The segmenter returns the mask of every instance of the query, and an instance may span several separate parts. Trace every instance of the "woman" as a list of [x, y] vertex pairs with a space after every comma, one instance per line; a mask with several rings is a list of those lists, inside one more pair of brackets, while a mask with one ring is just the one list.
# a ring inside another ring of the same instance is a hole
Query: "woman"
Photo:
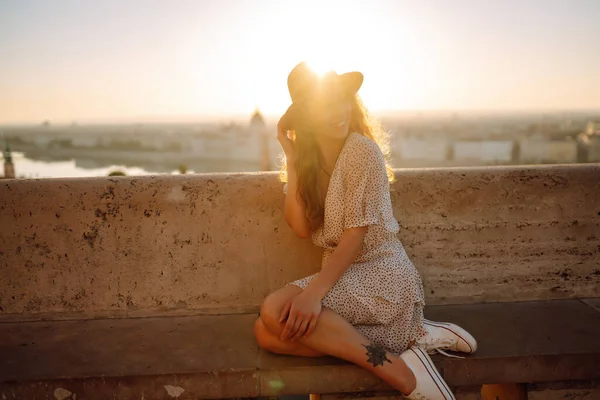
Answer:
[[368, 115], [356, 96], [364, 77], [359, 71], [338, 75], [332, 71], [320, 78], [301, 62], [289, 74], [287, 83], [293, 103], [278, 123], [278, 138], [286, 155], [287, 183], [285, 187], [285, 220], [299, 237], [312, 237], [315, 244], [325, 248], [321, 272], [294, 282], [271, 294], [265, 300], [255, 327], [255, 335], [260, 346], [275, 353], [310, 357], [330, 355], [352, 362], [374, 373], [402, 392], [408, 399], [455, 399], [426, 353], [436, 349], [475, 352], [476, 342], [468, 333], [456, 325], [430, 322], [423, 319], [424, 294], [420, 277], [397, 238], [399, 227], [393, 216], [388, 183], [393, 176], [378, 143], [383, 137], [369, 122]]

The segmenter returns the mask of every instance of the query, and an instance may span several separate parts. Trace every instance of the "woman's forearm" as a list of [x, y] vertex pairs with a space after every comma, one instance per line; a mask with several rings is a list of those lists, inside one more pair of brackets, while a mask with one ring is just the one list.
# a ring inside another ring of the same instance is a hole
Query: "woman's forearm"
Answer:
[[297, 174], [293, 165], [293, 163], [288, 163], [287, 176], [288, 180], [287, 185], [288, 185], [284, 210], [285, 219], [288, 224], [297, 235], [302, 237], [306, 237], [310, 236], [310, 230], [308, 222], [306, 218], [305, 206], [297, 193]]
[[321, 299], [325, 296], [354, 261], [358, 255], [362, 247], [363, 243], [368, 227], [361, 227], [345, 230], [338, 245], [329, 258], [327, 263], [314, 279], [309, 284], [305, 290], [313, 294]]

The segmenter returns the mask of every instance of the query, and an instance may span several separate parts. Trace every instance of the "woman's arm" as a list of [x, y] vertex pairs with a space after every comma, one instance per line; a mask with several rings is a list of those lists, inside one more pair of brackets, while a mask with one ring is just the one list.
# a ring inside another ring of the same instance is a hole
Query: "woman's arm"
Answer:
[[345, 229], [338, 245], [329, 258], [327, 263], [319, 273], [307, 286], [304, 291], [309, 295], [317, 297], [321, 301], [338, 280], [355, 260], [361, 250], [368, 228], [367, 226]]
[[368, 230], [368, 226], [345, 229], [338, 245], [329, 258], [327, 263], [303, 291], [285, 305], [280, 318], [280, 323], [287, 322], [281, 336], [281, 340], [296, 339], [304, 335], [308, 336], [314, 331], [321, 309], [321, 301], [349, 267], [358, 255], [362, 247], [365, 236]]
[[287, 192], [285, 201], [284, 214], [285, 220], [295, 234], [300, 237], [305, 238], [310, 237], [311, 234], [308, 221], [305, 212], [305, 207], [297, 192], [297, 174], [295, 168], [295, 150], [293, 141], [288, 136], [288, 117], [285, 113], [278, 122], [277, 127], [277, 138], [281, 145], [286, 157], [287, 169]]
[[288, 159], [287, 164], [288, 187], [285, 201], [284, 212], [285, 220], [295, 234], [302, 238], [306, 238], [310, 237], [311, 233], [308, 221], [306, 217], [305, 206], [297, 192], [297, 174], [292, 161]]

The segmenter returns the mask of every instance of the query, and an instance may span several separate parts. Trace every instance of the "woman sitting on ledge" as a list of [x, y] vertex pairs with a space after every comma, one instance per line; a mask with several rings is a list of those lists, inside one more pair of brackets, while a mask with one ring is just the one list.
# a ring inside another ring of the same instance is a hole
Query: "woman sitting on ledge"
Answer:
[[453, 324], [426, 321], [423, 316], [424, 296], [421, 279], [397, 237], [399, 226], [393, 215], [389, 187], [393, 174], [386, 162], [380, 146], [384, 136], [370, 124], [368, 116], [357, 95], [364, 76], [357, 71], [339, 75], [332, 71], [322, 76], [317, 75], [302, 62], [292, 70], [288, 78], [288, 87], [293, 103], [278, 123], [277, 134], [286, 156], [287, 183], [285, 187], [285, 219], [295, 233], [304, 238], [311, 236], [315, 244], [325, 249], [320, 272], [291, 283], [268, 296], [261, 307], [260, 317], [255, 324], [255, 335], [260, 346], [275, 353], [311, 357], [330, 355], [349, 361], [374, 373], [411, 399], [454, 399], [453, 395], [426, 353], [438, 350], [475, 352], [477, 342], [467, 331]]

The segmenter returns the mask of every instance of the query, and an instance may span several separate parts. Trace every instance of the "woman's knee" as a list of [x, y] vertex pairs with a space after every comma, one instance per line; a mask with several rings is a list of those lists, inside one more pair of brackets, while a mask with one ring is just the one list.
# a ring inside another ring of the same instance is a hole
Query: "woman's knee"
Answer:
[[281, 345], [278, 339], [267, 327], [264, 323], [261, 318], [258, 318], [255, 323], [254, 328], [254, 334], [258, 344], [262, 349], [270, 351], [270, 352], [284, 354], [281, 350]]
[[276, 292], [268, 295], [263, 302], [260, 309], [260, 316], [259, 318], [266, 327], [268, 329], [276, 329], [276, 327], [279, 323], [279, 318], [282, 310], [285, 303], [284, 304], [278, 295], [277, 297]]
[[263, 322], [260, 317], [255, 321], [254, 328], [254, 335], [256, 339], [259, 346], [264, 349], [268, 349], [270, 342], [270, 336], [272, 335]]
[[267, 296], [263, 302], [260, 311], [260, 319], [273, 334], [279, 334], [281, 327], [279, 320], [285, 304], [303, 290], [301, 288], [294, 286], [287, 286], [274, 292]]

